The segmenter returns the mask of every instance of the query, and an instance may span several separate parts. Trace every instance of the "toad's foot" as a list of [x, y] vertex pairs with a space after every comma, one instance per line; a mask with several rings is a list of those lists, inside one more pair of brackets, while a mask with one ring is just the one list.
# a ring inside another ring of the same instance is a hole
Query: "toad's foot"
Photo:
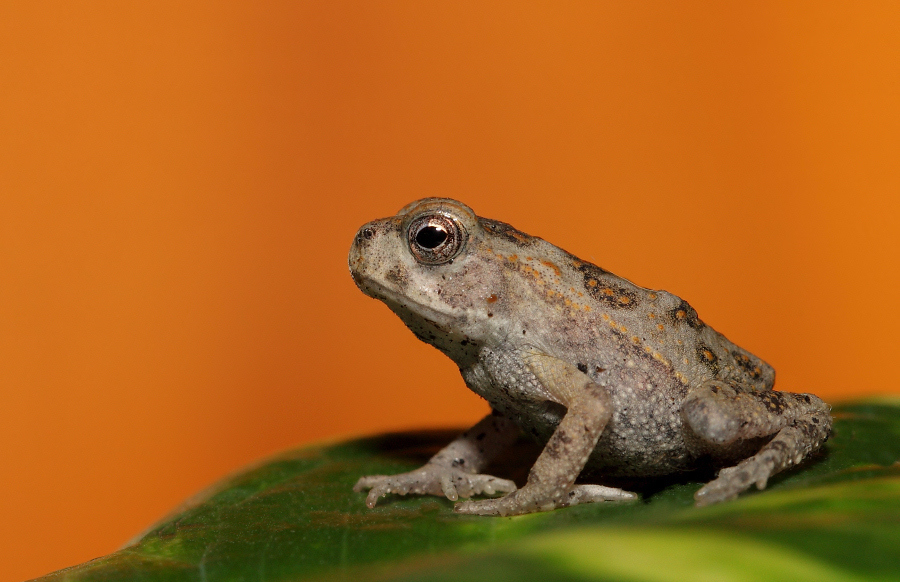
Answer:
[[457, 513], [483, 515], [505, 516], [518, 515], [587, 503], [606, 501], [631, 501], [637, 499], [637, 494], [620, 489], [598, 485], [575, 485], [566, 495], [561, 492], [548, 496], [535, 495], [527, 487], [516, 491], [501, 498], [460, 502], [453, 508]]
[[512, 481], [483, 474], [471, 474], [456, 468], [429, 463], [419, 469], [402, 474], [387, 476], [381, 475], [361, 477], [354, 487], [354, 491], [359, 492], [369, 489], [365, 504], [371, 509], [375, 506], [379, 498], [391, 494], [408, 495], [406, 494], [444, 496], [452, 501], [481, 494], [492, 495], [499, 493], [507, 493], [516, 491], [516, 486]]
[[762, 490], [766, 487], [768, 479], [775, 471], [776, 461], [773, 454], [768, 454], [764, 452], [741, 462], [738, 466], [722, 469], [716, 479], [708, 483], [694, 494], [696, 507], [704, 506], [736, 498], [741, 493], [755, 483], [758, 489]]

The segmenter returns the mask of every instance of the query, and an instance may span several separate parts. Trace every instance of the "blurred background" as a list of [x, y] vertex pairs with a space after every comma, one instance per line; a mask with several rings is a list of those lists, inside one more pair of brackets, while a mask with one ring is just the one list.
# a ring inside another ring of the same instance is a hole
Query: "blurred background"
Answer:
[[452, 362], [417, 340], [383, 305], [360, 294], [349, 277], [345, 256], [358, 226], [424, 196], [456, 196], [484, 216], [501, 219], [647, 287], [664, 288], [688, 299], [708, 323], [777, 367], [779, 388], [814, 392], [831, 401], [896, 392], [900, 231], [900, 8], [897, 3], [757, 2], [751, 6], [704, 2], [654, 3], [388, 2], [160, 2], [7, 2], [0, 6], [0, 493], [0, 580], [23, 580], [111, 552], [197, 490], [247, 463], [297, 444], [388, 430], [467, 425], [488, 408], [465, 388]]

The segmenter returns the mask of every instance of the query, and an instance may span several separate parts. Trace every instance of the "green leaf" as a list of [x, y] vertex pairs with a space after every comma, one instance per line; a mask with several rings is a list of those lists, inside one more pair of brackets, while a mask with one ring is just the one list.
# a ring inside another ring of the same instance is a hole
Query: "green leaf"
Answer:
[[[644, 482], [642, 501], [630, 504], [594, 504], [507, 519], [454, 515], [450, 501], [431, 497], [386, 497], [373, 511], [364, 507], [364, 494], [351, 491], [360, 475], [401, 472], [417, 467], [454, 436], [446, 432], [399, 434], [303, 448], [287, 452], [220, 482], [187, 503], [127, 547], [111, 555], [45, 576], [41, 581], [369, 580], [376, 581], [507, 580], [748, 581], [752, 580], [833, 581], [900, 580], [900, 401], [881, 399], [837, 406], [834, 435], [822, 454], [788, 473], [774, 478], [764, 492], [749, 492], [735, 501], [699, 509], [692, 506], [692, 494], [701, 485], [698, 475], [673, 480]], [[520, 468], [497, 466], [494, 471], [521, 480], [538, 449], [525, 443], [506, 459]]]

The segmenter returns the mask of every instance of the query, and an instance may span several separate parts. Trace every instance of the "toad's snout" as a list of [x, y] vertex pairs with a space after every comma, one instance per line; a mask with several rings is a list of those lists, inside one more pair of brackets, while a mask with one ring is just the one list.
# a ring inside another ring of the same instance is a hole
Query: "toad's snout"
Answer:
[[351, 275], [358, 288], [369, 296], [373, 295], [373, 285], [384, 283], [385, 273], [397, 261], [396, 257], [401, 254], [398, 245], [400, 240], [397, 234], [399, 230], [395, 220], [391, 219], [381, 219], [364, 224], [357, 232], [353, 239], [348, 256], [348, 264]]
[[375, 230], [368, 224], [360, 228], [356, 234], [351, 245], [348, 257], [348, 264], [351, 275], [354, 281], [358, 287], [362, 288], [362, 274], [365, 270], [365, 251], [369, 243], [375, 237]]

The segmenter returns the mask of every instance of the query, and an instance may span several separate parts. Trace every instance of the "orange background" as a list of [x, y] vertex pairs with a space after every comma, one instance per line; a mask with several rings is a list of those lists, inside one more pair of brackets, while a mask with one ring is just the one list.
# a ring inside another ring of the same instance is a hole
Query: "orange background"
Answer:
[[185, 497], [251, 460], [309, 440], [393, 429], [469, 424], [487, 409], [463, 384], [450, 360], [417, 341], [385, 307], [361, 295], [347, 275], [346, 254], [357, 227], [424, 195], [460, 197], [483, 216], [501, 219], [646, 286], [667, 289], [689, 299], [707, 322], [777, 367], [781, 389], [815, 392], [830, 400], [896, 391], [900, 190], [900, 20], [896, 3], [698, 3], [344, 2], [216, 2], [7, 2], [0, 9], [0, 546], [0, 580], [22, 580], [110, 552]]

